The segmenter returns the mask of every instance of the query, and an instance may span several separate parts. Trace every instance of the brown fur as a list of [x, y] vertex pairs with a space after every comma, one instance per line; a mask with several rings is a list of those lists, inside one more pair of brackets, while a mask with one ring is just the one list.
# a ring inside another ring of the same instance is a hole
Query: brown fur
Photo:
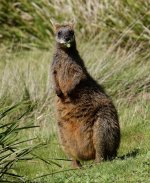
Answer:
[[[117, 112], [110, 98], [106, 94], [101, 86], [90, 76], [85, 67], [83, 61], [79, 55], [76, 48], [76, 44], [75, 39], [70, 48], [63, 47], [60, 43], [56, 43], [56, 51], [54, 55], [53, 62], [51, 67], [54, 84], [54, 89], [56, 93], [56, 102], [57, 116], [58, 126], [60, 141], [64, 150], [68, 156], [74, 160], [73, 165], [81, 167], [80, 160], [88, 160], [95, 159], [96, 162], [100, 162], [101, 160], [105, 160], [114, 158], [117, 154], [117, 150], [119, 146], [120, 140], [120, 131]], [[64, 26], [58, 26], [56, 30], [56, 35], [60, 28]], [[68, 26], [68, 30], [72, 29], [72, 26]]]

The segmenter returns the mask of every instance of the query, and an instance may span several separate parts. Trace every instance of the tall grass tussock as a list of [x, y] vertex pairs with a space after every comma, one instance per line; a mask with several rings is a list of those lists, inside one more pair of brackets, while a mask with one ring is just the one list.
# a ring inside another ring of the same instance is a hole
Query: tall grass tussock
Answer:
[[150, 2], [141, 0], [138, 1], [134, 0], [123, 0], [119, 1], [113, 0], [108, 1], [106, 0], [99, 1], [95, 0], [91, 1], [90, 0], [84, 1], [80, 0], [76, 1], [70, 0], [56, 0], [58, 1], [42, 0], [37, 1], [35, 0], [17, 0], [9, 1], [1, 0], [0, 5], [0, 23], [2, 26], [0, 30], [0, 38], [2, 42], [10, 41], [10, 40], [14, 43], [21, 42], [23, 47], [28, 47], [32, 46], [49, 48], [49, 42], [51, 42], [53, 33], [52, 26], [50, 23], [51, 18], [61, 22], [65, 20], [69, 21], [73, 19], [77, 21], [77, 29], [83, 34], [78, 35], [87, 40], [91, 37], [93, 38], [97, 35], [99, 35], [99, 32], [104, 33], [108, 35], [104, 43], [109, 43], [113, 40], [119, 39], [121, 34], [121, 43], [124, 44], [128, 41], [132, 42], [135, 39], [138, 43], [142, 43], [147, 48], [150, 40], [150, 34], [149, 30], [150, 22], [150, 9], [149, 11]]

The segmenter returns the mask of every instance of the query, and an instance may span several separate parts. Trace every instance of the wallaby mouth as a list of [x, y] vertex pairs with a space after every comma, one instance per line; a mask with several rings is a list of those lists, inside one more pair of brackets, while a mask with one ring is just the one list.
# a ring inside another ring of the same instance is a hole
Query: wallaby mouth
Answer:
[[71, 42], [70, 41], [66, 43], [65, 42], [66, 47], [70, 48], [71, 46]]
[[68, 40], [62, 39], [60, 39], [56, 38], [56, 41], [61, 44], [68, 48], [70, 48], [72, 44], [72, 43], [74, 40], [74, 38]]

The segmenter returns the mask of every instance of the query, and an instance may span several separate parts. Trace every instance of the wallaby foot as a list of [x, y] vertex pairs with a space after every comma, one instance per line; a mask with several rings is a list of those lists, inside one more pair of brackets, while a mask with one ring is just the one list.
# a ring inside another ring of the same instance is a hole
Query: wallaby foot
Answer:
[[82, 166], [80, 162], [81, 161], [75, 160], [73, 160], [72, 163], [73, 168], [81, 168]]

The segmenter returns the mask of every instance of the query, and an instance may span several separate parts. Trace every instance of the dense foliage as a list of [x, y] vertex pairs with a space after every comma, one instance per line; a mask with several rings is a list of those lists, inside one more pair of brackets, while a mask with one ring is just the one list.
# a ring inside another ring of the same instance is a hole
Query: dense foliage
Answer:
[[87, 40], [91, 37], [95, 38], [94, 37], [100, 33], [107, 34], [107, 39], [105, 43], [113, 42], [111, 41], [121, 38], [121, 42], [124, 46], [127, 41], [134, 42], [132, 41], [137, 41], [137, 44], [142, 44], [147, 47], [149, 43], [150, 39], [150, 11], [149, 9], [150, 5], [150, 1], [137, 0], [122, 0], [118, 1], [114, 0], [105, 0], [99, 1], [95, 0], [91, 1], [89, 0], [85, 1], [81, 0], [76, 1], [72, 0], [58, 0], [54, 1], [48, 0], [5, 0], [1, 0], [0, 5], [0, 22], [1, 26], [0, 31], [0, 40], [5, 43], [6, 41], [14, 43], [21, 43], [22, 46], [30, 48], [31, 46], [42, 47], [48, 47], [51, 40], [53, 32], [52, 27], [50, 20], [54, 20], [58, 22], [70, 21], [75, 20], [78, 29], [80, 33], [81, 37]]

